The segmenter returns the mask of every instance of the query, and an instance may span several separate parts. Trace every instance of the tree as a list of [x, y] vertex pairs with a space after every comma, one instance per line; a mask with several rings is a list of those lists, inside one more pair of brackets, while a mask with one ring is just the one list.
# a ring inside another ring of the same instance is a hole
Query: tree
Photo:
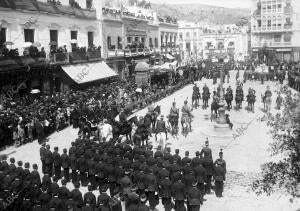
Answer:
[[271, 128], [271, 133], [274, 141], [269, 145], [273, 156], [285, 156], [277, 162], [270, 162], [263, 165], [262, 170], [262, 178], [257, 180], [253, 184], [253, 190], [255, 190], [257, 194], [266, 193], [269, 195], [274, 192], [277, 188], [286, 190], [293, 198], [300, 197], [300, 93], [292, 94], [292, 91], [285, 87], [280, 90], [285, 96], [283, 112], [270, 117], [268, 124]]
[[235, 24], [239, 27], [247, 26], [249, 22], [249, 19], [246, 17], [241, 17], [241, 19]]

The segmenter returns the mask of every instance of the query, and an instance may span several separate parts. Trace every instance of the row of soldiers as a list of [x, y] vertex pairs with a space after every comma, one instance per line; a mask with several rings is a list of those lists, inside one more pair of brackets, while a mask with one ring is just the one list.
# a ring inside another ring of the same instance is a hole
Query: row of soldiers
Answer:
[[[139, 202], [132, 205], [129, 201], [128, 196], [134, 192], [141, 198], [146, 198], [149, 203], [149, 209], [154, 210], [159, 203], [160, 197], [166, 210], [170, 210], [174, 208], [182, 211], [186, 200], [189, 210], [199, 210], [205, 194], [211, 192], [212, 187], [211, 183], [213, 177], [215, 181], [215, 192], [217, 197], [222, 197], [223, 187], [226, 171], [226, 164], [223, 158], [223, 153], [220, 151], [220, 158], [213, 162], [211, 151], [208, 141], [201, 152], [197, 151], [194, 158], [189, 158], [189, 152], [185, 152], [185, 157], [181, 158], [178, 148], [173, 156], [168, 147], [166, 151], [162, 151], [160, 147], [153, 153], [151, 144], [147, 147], [131, 146], [124, 143], [115, 142], [111, 141], [102, 143], [96, 143], [90, 140], [83, 140], [79, 139], [73, 142], [68, 154], [66, 149], [63, 150], [63, 154], [59, 155], [57, 146], [51, 153], [49, 146], [42, 146], [41, 151], [41, 158], [43, 165], [43, 170], [49, 177], [52, 176], [57, 180], [63, 177], [64, 181], [80, 182], [82, 187], [87, 186], [92, 191], [108, 187], [111, 198], [117, 196], [125, 202], [126, 211], [131, 207], [139, 206]], [[81, 207], [86, 204], [82, 201], [76, 206]], [[89, 203], [89, 205], [95, 208], [95, 203]], [[172, 202], [173, 198], [175, 205]]]

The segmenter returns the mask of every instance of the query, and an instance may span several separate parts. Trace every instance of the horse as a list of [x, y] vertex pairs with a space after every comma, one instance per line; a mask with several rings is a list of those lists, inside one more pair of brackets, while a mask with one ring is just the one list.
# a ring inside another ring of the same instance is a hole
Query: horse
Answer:
[[147, 127], [151, 128], [151, 125], [154, 130], [155, 127], [157, 118], [160, 114], [161, 112], [161, 108], [160, 106], [156, 106], [153, 111], [152, 113], [147, 113], [144, 117], [144, 123]]
[[218, 110], [221, 106], [219, 105], [218, 101], [214, 100], [213, 101], [211, 105], [211, 121], [214, 119], [218, 118]]
[[115, 138], [119, 138], [120, 135], [125, 135], [126, 137], [126, 141], [130, 141], [132, 144], [132, 137], [131, 135], [133, 127], [132, 128], [132, 123], [136, 124], [137, 126], [137, 121], [138, 121], [136, 116], [135, 116], [126, 121], [122, 122], [114, 121], [111, 122], [112, 128], [112, 132], [114, 140]]
[[[201, 96], [198, 90], [196, 92], [194, 89], [192, 96], [192, 106], [196, 106], [194, 107], [197, 108], [199, 104], [199, 100], [201, 97]], [[195, 105], [194, 103], [195, 101]]]
[[168, 122], [170, 123], [171, 129], [171, 134], [173, 135], [177, 135], [178, 133], [178, 121], [179, 117], [178, 116], [174, 116], [168, 115]]

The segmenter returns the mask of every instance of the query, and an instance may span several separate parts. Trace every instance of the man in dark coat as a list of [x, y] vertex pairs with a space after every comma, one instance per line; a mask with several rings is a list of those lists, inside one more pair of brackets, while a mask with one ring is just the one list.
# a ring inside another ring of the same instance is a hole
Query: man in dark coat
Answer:
[[59, 153], [58, 152], [58, 147], [54, 147], [54, 151], [52, 155], [53, 159], [53, 164], [54, 168], [55, 176], [59, 178], [61, 177], [61, 158]]
[[84, 194], [84, 202], [85, 204], [91, 206], [94, 210], [96, 206], [96, 198], [94, 194], [92, 193], [93, 189], [92, 185], [88, 185], [88, 192]]
[[172, 189], [172, 183], [169, 178], [168, 176], [164, 176], [166, 177], [160, 182], [159, 189], [159, 194], [162, 199], [162, 204], [163, 204], [166, 211], [171, 211], [172, 207], [171, 196], [172, 196], [172, 192], [171, 187]]
[[63, 149], [63, 154], [61, 156], [61, 163], [62, 167], [64, 170], [64, 177], [68, 182], [69, 180], [69, 170], [71, 162], [69, 157], [67, 153], [67, 149]]
[[193, 180], [192, 187], [188, 190], [187, 195], [187, 201], [188, 211], [198, 211], [200, 210], [200, 206], [203, 202], [202, 201], [202, 196], [201, 192], [197, 187], [197, 180], [195, 180], [194, 182]]
[[52, 153], [50, 150], [50, 145], [46, 145], [46, 151], [44, 152], [45, 160], [45, 173], [49, 174], [49, 176], [52, 176], [52, 166], [53, 162]]
[[75, 182], [74, 185], [75, 188], [71, 191], [71, 193], [73, 200], [78, 208], [82, 207], [83, 203], [83, 199], [82, 194], [79, 189], [80, 188], [80, 184], [79, 182]]
[[201, 192], [201, 195], [204, 196], [205, 192], [205, 184], [207, 176], [206, 170], [202, 165], [202, 164], [199, 165], [194, 167], [194, 173], [196, 178], [198, 182], [198, 188]]
[[184, 182], [183, 184], [180, 178], [179, 180], [175, 182], [172, 186], [172, 196], [175, 201], [175, 211], [185, 211], [184, 203], [185, 197], [185, 193], [186, 188], [184, 184]]
[[216, 190], [215, 193], [217, 197], [222, 197], [223, 189], [225, 178], [225, 170], [222, 166], [222, 162], [221, 161], [217, 161], [216, 166], [214, 168], [214, 174], [215, 186]]
[[158, 189], [157, 179], [155, 175], [153, 174], [153, 170], [150, 170], [150, 173], [145, 175], [145, 182], [146, 190], [148, 193], [148, 198], [151, 211], [152, 209], [153, 211], [158, 203], [156, 199], [156, 197], [155, 193]]

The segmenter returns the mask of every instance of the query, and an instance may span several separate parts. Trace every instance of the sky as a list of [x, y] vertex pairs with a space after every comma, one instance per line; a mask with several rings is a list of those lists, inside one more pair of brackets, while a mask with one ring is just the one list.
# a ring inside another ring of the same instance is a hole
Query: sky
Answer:
[[158, 3], [175, 4], [188, 4], [192, 3], [205, 4], [215, 6], [219, 6], [231, 8], [250, 8], [251, 6], [251, 0], [150, 0], [150, 2], [154, 3]]

